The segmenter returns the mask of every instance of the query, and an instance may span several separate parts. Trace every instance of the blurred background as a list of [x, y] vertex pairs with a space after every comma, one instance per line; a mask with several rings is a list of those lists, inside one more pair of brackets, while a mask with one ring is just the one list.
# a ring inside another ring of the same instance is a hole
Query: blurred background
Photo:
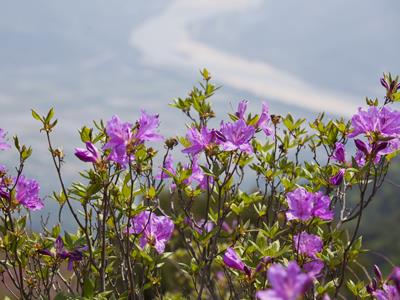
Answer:
[[[250, 111], [260, 111], [261, 101], [267, 101], [273, 114], [285, 114], [289, 111], [296, 117], [311, 117], [322, 111], [333, 117], [340, 116], [350, 117], [364, 102], [365, 97], [382, 97], [384, 91], [378, 83], [383, 72], [400, 73], [399, 43], [400, 0], [354, 0], [318, 1], [225, 0], [127, 1], [123, 0], [69, 1], [36, 0], [23, 2], [0, 0], [0, 127], [6, 129], [10, 137], [17, 134], [22, 142], [35, 148], [26, 170], [27, 176], [38, 179], [42, 187], [41, 194], [46, 202], [45, 215], [54, 212], [56, 206], [48, 197], [53, 189], [58, 190], [58, 182], [48, 180], [54, 173], [44, 138], [39, 131], [39, 123], [31, 118], [30, 109], [34, 108], [44, 114], [50, 107], [54, 107], [59, 121], [54, 137], [56, 146], [62, 146], [66, 154], [64, 173], [68, 183], [75, 179], [73, 173], [85, 167], [73, 155], [73, 149], [81, 145], [77, 129], [101, 118], [106, 120], [116, 113], [124, 120], [134, 122], [142, 109], [161, 115], [161, 132], [168, 136], [184, 133], [184, 121], [178, 111], [168, 106], [174, 97], [183, 97], [199, 79], [199, 70], [205, 67], [209, 69], [215, 82], [223, 87], [214, 98], [214, 107], [220, 119], [225, 113], [234, 111], [238, 102], [243, 99], [250, 100]], [[382, 255], [394, 263], [400, 264], [400, 213], [399, 184], [400, 166], [396, 165], [383, 191], [371, 206], [362, 226], [366, 248], [371, 247], [377, 252], [366, 255], [366, 261], [383, 263], [390, 269], [390, 264]], [[14, 152], [1, 152], [0, 161], [12, 169], [15, 156]], [[34, 225], [39, 223], [40, 212], [33, 215]]]

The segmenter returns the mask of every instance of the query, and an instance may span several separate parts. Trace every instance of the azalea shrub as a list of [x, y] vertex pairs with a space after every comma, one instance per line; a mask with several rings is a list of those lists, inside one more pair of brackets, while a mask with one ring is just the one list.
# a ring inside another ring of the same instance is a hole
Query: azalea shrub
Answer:
[[[56, 181], [60, 188], [51, 195], [60, 207], [58, 224], [43, 223], [41, 232], [31, 231], [27, 225], [28, 213], [46, 208], [37, 180], [24, 176], [24, 167], [33, 150], [14, 137], [13, 145], [20, 157], [14, 169], [0, 168], [0, 250], [1, 280], [10, 297], [25, 299], [273, 299], [286, 300], [309, 299], [400, 299], [400, 268], [394, 268], [392, 273], [383, 275], [378, 265], [368, 270], [359, 262], [365, 252], [359, 230], [361, 220], [365, 211], [382, 185], [391, 163], [400, 148], [400, 112], [393, 107], [400, 99], [400, 83], [388, 73], [380, 80], [385, 92], [382, 100], [370, 99], [350, 119], [328, 119], [322, 113], [314, 120], [296, 119], [290, 114], [283, 116], [270, 113], [267, 103], [263, 103], [258, 114], [247, 112], [247, 100], [240, 101], [235, 111], [220, 119], [213, 110], [211, 99], [218, 87], [213, 84], [209, 72], [204, 68], [199, 86], [192, 89], [187, 97], [176, 99], [171, 105], [182, 112], [188, 122], [176, 123], [182, 127], [181, 136], [163, 136], [159, 134], [160, 117], [156, 114], [142, 111], [137, 121], [121, 120], [116, 114], [109, 120], [83, 126], [79, 131], [82, 145], [76, 145], [75, 156], [65, 156], [61, 147], [54, 145], [52, 137], [58, 125], [52, 108], [45, 116], [31, 110], [49, 150], [49, 160], [58, 175], [49, 177], [49, 181]], [[64, 182], [63, 167], [71, 159], [81, 160], [80, 180], [69, 185]], [[11, 151], [11, 142], [4, 129], [0, 129], [0, 150]], [[66, 232], [62, 226], [75, 224], [76, 232]]]

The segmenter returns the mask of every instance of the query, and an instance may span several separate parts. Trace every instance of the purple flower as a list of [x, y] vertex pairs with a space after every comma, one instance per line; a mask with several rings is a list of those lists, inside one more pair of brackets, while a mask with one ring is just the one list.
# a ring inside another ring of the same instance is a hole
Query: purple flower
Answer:
[[7, 169], [5, 165], [0, 164], [0, 197], [2, 197], [6, 199], [10, 199], [9, 194], [7, 188], [8, 190], [8, 184], [6, 178]]
[[189, 178], [189, 182], [196, 181], [198, 184], [201, 190], [207, 190], [207, 188], [213, 181], [213, 177], [206, 175], [200, 167], [198, 163], [198, 162], [197, 158], [194, 158], [192, 164], [192, 173], [190, 177]]
[[293, 237], [294, 246], [297, 251], [301, 254], [303, 254], [312, 258], [316, 258], [316, 254], [322, 251], [323, 245], [323, 243], [320, 237], [316, 235], [310, 234], [306, 232], [301, 232], [303, 233], [298, 234]]
[[68, 259], [68, 270], [72, 271], [73, 267], [73, 262], [77, 261], [81, 261], [83, 258], [83, 252], [87, 250], [88, 246], [81, 246], [77, 247], [71, 251], [66, 250], [64, 246], [64, 243], [61, 236], [58, 236], [54, 244], [55, 250], [55, 256], [50, 250], [46, 249], [41, 249], [38, 251], [40, 254], [54, 257], [64, 260], [64, 259]]
[[330, 203], [330, 198], [320, 192], [314, 193], [309, 192], [303, 188], [298, 188], [295, 190], [287, 194], [287, 200], [289, 209], [286, 213], [288, 220], [298, 219], [302, 221], [307, 221], [313, 217], [318, 217], [324, 220], [333, 220], [333, 211], [331, 211], [329, 207]]
[[186, 135], [187, 138], [190, 142], [191, 144], [192, 145], [182, 150], [183, 153], [190, 154], [194, 156], [195, 155], [207, 149], [214, 144], [215, 140], [214, 130], [210, 130], [205, 127], [201, 127], [200, 131], [196, 128], [192, 127], [194, 128], [189, 128]]
[[305, 221], [309, 220], [312, 216], [313, 202], [313, 195], [303, 188], [299, 188], [287, 194], [287, 200], [289, 209], [286, 213], [286, 215], [289, 220], [298, 219]]
[[241, 259], [235, 251], [235, 250], [230, 247], [225, 251], [224, 257], [223, 258], [224, 264], [230, 268], [238, 270], [248, 275], [250, 275], [252, 270], [248, 267], [246, 265]]
[[304, 271], [306, 271], [309, 276], [313, 278], [317, 278], [317, 277], [321, 276], [321, 271], [323, 270], [324, 266], [324, 264], [322, 260], [318, 259], [315, 259], [311, 261], [304, 264], [303, 267]]
[[131, 143], [133, 135], [132, 132], [132, 124], [126, 122], [122, 123], [118, 116], [114, 115], [111, 120], [107, 122], [106, 131], [109, 139], [108, 142], [104, 145], [103, 149], [111, 150], [108, 159], [117, 163], [122, 166], [126, 165], [128, 161], [127, 148], [128, 144]]
[[400, 300], [400, 296], [399, 292], [396, 288], [396, 287], [390, 285], [384, 284], [382, 290], [377, 290], [372, 293], [372, 295], [376, 297], [377, 300]]
[[53, 256], [53, 253], [48, 249], [38, 249], [37, 252], [43, 255], [49, 256]]
[[231, 224], [230, 226], [227, 222], [224, 221], [222, 224], [222, 229], [227, 232], [230, 233], [232, 233], [237, 226], [237, 222], [238, 223], [236, 219], [234, 219]]
[[[172, 155], [168, 155], [163, 165], [163, 169], [167, 170], [170, 173], [174, 175], [176, 174], [173, 163], [173, 160]], [[159, 174], [156, 175], [156, 179], [166, 179], [170, 177], [170, 175], [166, 172], [163, 170], [161, 170]]]
[[204, 219], [201, 219], [197, 222], [199, 223], [194, 226], [198, 227], [194, 229], [200, 234], [202, 234], [202, 230], [203, 226], [204, 228], [207, 233], [212, 231], [214, 229], [215, 225], [214, 221], [208, 220], [206, 223]]
[[257, 128], [261, 128], [267, 136], [270, 136], [272, 133], [273, 135], [273, 129], [271, 125], [271, 118], [269, 114], [269, 108], [266, 102], [263, 102], [262, 107], [262, 112], [257, 122], [256, 126]]
[[329, 196], [325, 195], [321, 192], [313, 193], [314, 197], [314, 203], [312, 211], [312, 215], [319, 218], [323, 220], [332, 220], [334, 216], [334, 212], [330, 209], [330, 204], [331, 200]]
[[[194, 156], [192, 163], [185, 166], [182, 170], [191, 170], [191, 174], [188, 178], [183, 181], [184, 184], [189, 185], [194, 182], [196, 182], [201, 190], [206, 190], [209, 184], [213, 182], [213, 177], [206, 175], [201, 168], [198, 163], [198, 158]], [[156, 179], [165, 179], [171, 177], [166, 171], [174, 175], [176, 175], [176, 170], [174, 169], [173, 162], [171, 155], [169, 155], [165, 161], [163, 168], [167, 171], [161, 170], [159, 174], [156, 175]], [[175, 184], [173, 184], [172, 188], [175, 188]]]
[[400, 294], [400, 267], [395, 267], [389, 277], [389, 279], [393, 281], [394, 282], [397, 289]]
[[[269, 114], [269, 108], [266, 102], [262, 102], [262, 111], [256, 124], [255, 123], [255, 128], [258, 129], [258, 128], [262, 129], [267, 136], [272, 135], [273, 131], [271, 124], [270, 125], [271, 118]], [[240, 119], [245, 120], [244, 116], [247, 108], [248, 101], [244, 100], [243, 100], [239, 102], [237, 110], [238, 111], [234, 114]]]
[[153, 213], [149, 211], [143, 211], [131, 220], [132, 227], [129, 231], [129, 233], [142, 234], [140, 240], [140, 247], [144, 248], [148, 244], [154, 247], [159, 254], [161, 254], [164, 252], [166, 244], [170, 239], [174, 229], [174, 224], [168, 217], [164, 216], [158, 216]]
[[156, 132], [158, 127], [160, 123], [158, 115], [149, 115], [143, 110], [142, 109], [141, 114], [141, 115], [137, 123], [138, 124], [138, 128], [136, 132], [134, 137], [137, 142], [138, 140], [140, 144], [146, 141], [158, 141], [163, 139], [163, 137]]
[[386, 155], [394, 152], [400, 149], [400, 140], [399, 138], [395, 138], [387, 142], [381, 142], [376, 148], [378, 149], [374, 150], [378, 152], [377, 156], [378, 155]]
[[244, 120], [240, 119], [234, 123], [221, 123], [221, 128], [217, 135], [218, 140], [222, 147], [225, 151], [229, 151], [240, 150], [247, 153], [253, 153], [253, 150], [250, 144], [250, 140], [251, 140], [255, 132], [254, 127], [248, 126]]
[[62, 259], [64, 259], [68, 258], [68, 254], [69, 252], [64, 248], [64, 244], [63, 240], [61, 236], [58, 236], [55, 242], [56, 256]]
[[361, 151], [364, 155], [369, 155], [370, 151], [370, 146], [365, 143], [362, 140], [356, 139], [355, 138], [354, 142], [356, 146], [357, 149]]
[[80, 261], [83, 259], [83, 252], [87, 250], [89, 248], [86, 246], [82, 246], [84, 247], [78, 247], [68, 253], [68, 270], [72, 270], [73, 266], [73, 262]]
[[244, 119], [244, 115], [246, 111], [248, 102], [247, 100], [243, 100], [241, 101], [240, 101], [238, 105], [237, 112], [234, 114], [240, 119]]
[[312, 278], [308, 274], [302, 273], [300, 267], [293, 261], [288, 264], [287, 268], [286, 268], [279, 264], [275, 264], [270, 267], [268, 271], [268, 279], [272, 288], [267, 290], [262, 291], [258, 291], [256, 294], [257, 298], [261, 300], [296, 300], [303, 296], [308, 289], [312, 286]]
[[400, 143], [397, 138], [388, 142], [384, 142], [376, 143], [372, 146], [358, 139], [354, 140], [357, 150], [356, 154], [354, 158], [359, 166], [364, 166], [368, 158], [373, 158], [373, 163], [378, 164], [383, 154], [384, 155], [389, 154], [396, 151], [400, 148]]
[[345, 161], [345, 153], [344, 144], [339, 142], [338, 141], [335, 145], [335, 149], [334, 150], [332, 158], [341, 163], [344, 163]]
[[369, 106], [368, 111], [364, 111], [360, 107], [358, 111], [352, 118], [352, 122], [353, 130], [349, 135], [349, 137], [354, 137], [360, 134], [366, 134], [377, 133], [383, 136], [389, 137], [398, 136], [400, 133], [400, 112], [393, 110], [386, 106], [379, 108], [375, 106]]
[[195, 222], [194, 220], [192, 221], [189, 217], [185, 217], [184, 222], [185, 224], [194, 229], [197, 233], [202, 234], [204, 229], [206, 233], [210, 232], [214, 229], [215, 225], [215, 223], [211, 220], [206, 221], [205, 219], [200, 219], [199, 221]]
[[2, 177], [6, 174], [7, 170], [7, 167], [5, 165], [1, 164], [0, 164], [0, 175], [1, 173], [0, 177]]
[[332, 176], [329, 180], [330, 184], [335, 185], [340, 185], [342, 182], [344, 177], [345, 171], [345, 169], [343, 168], [341, 168], [336, 175]]
[[[356, 144], [357, 148], [358, 148], [356, 153], [354, 157], [357, 164], [357, 165], [361, 167], [365, 165], [367, 158], [370, 154], [371, 150], [371, 147], [367, 144], [363, 143], [365, 142], [360, 141], [361, 143]], [[376, 153], [373, 162], [374, 164], [378, 164], [381, 158], [381, 154], [383, 153]], [[360, 140], [355, 140], [355, 142], [358, 141]], [[364, 145], [365, 149], [363, 147]]]
[[38, 182], [32, 179], [27, 179], [21, 175], [18, 179], [16, 187], [16, 200], [30, 210], [34, 211], [42, 209], [44, 205], [42, 201], [39, 197], [39, 192], [40, 188]]
[[89, 162], [96, 163], [99, 159], [100, 157], [97, 148], [90, 142], [86, 142], [86, 149], [80, 148], [75, 148], [75, 156], [76, 156], [81, 160], [85, 162]]
[[6, 141], [6, 131], [5, 133], [4, 129], [0, 128], [0, 150], [6, 150], [10, 148], [11, 147]]

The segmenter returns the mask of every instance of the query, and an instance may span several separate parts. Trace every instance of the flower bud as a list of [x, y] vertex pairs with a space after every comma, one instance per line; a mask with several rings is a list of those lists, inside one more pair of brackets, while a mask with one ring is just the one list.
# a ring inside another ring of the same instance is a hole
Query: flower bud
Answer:
[[389, 87], [385, 79], [383, 78], [381, 78], [380, 81], [381, 85], [387, 89], [389, 89]]
[[53, 155], [54, 157], [58, 157], [61, 161], [64, 157], [64, 153], [62, 149], [61, 148], [57, 148], [53, 150]]
[[270, 256], [266, 256], [262, 258], [257, 266], [255, 270], [255, 273], [257, 273], [263, 270], [267, 267], [268, 264], [272, 262], [272, 258]]
[[148, 157], [151, 158], [155, 156], [157, 152], [156, 150], [155, 150], [151, 147], [150, 146], [147, 150]]
[[169, 138], [165, 140], [165, 145], [167, 148], [168, 149], [172, 149], [179, 144], [178, 143], [178, 142], [176, 138]]
[[274, 125], [276, 125], [280, 123], [281, 117], [280, 115], [271, 115], [271, 120]]
[[382, 275], [382, 274], [378, 266], [376, 265], [374, 265], [373, 268], [375, 275], [378, 280], [378, 282], [381, 282], [383, 278]]
[[345, 169], [341, 168], [343, 169], [340, 169], [338, 173], [330, 178], [329, 181], [330, 184], [335, 185], [336, 185], [336, 186], [341, 184], [343, 180], [345, 172]]
[[371, 283], [367, 285], [366, 288], [366, 289], [369, 294], [371, 294], [375, 291], [373, 287], [372, 288], [372, 284]]
[[357, 148], [358, 149], [362, 152], [367, 156], [369, 153], [367, 145], [362, 141], [358, 139], [355, 139], [354, 141]]

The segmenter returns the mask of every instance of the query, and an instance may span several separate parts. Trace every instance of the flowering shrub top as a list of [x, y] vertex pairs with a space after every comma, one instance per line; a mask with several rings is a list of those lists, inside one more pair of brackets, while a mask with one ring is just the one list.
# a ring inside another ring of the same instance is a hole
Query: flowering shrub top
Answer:
[[[60, 205], [60, 223], [51, 227], [44, 221], [42, 232], [32, 232], [26, 229], [27, 212], [42, 209], [46, 203], [40, 198], [38, 181], [24, 177], [24, 166], [32, 151], [14, 138], [14, 144], [20, 158], [15, 174], [0, 166], [1, 234], [0, 245], [3, 283], [10, 294], [22, 299], [153, 299], [278, 299], [282, 300], [354, 298], [399, 299], [400, 287], [400, 272], [397, 268], [385, 279], [376, 265], [374, 269], [375, 278], [363, 282], [354, 270], [360, 266], [359, 258], [364, 252], [358, 230], [363, 214], [383, 183], [392, 159], [400, 149], [400, 113], [392, 107], [400, 98], [398, 79], [386, 74], [381, 82], [386, 91], [383, 103], [367, 99], [367, 108], [360, 108], [348, 122], [343, 119], [325, 121], [323, 113], [307, 124], [305, 119], [296, 120], [289, 114], [285, 116], [271, 115], [267, 104], [263, 103], [259, 114], [247, 114], [247, 100], [239, 102], [236, 112], [229, 114], [229, 120], [221, 120], [218, 128], [210, 128], [209, 120], [215, 117], [210, 100], [216, 89], [207, 70], [202, 70], [203, 82], [192, 90], [186, 98], [177, 98], [172, 105], [188, 117], [187, 130], [179, 137], [162, 137], [158, 132], [160, 117], [142, 111], [137, 122], [124, 122], [116, 115], [105, 123], [96, 121], [93, 128], [83, 126], [79, 132], [84, 147], [77, 145], [75, 155], [87, 170], [80, 173], [82, 180], [67, 187], [63, 179], [63, 166], [66, 161], [63, 151], [52, 144], [52, 135], [57, 123], [52, 108], [45, 117], [32, 110], [32, 116], [41, 123], [60, 187], [52, 196]], [[8, 150], [10, 146], [4, 130], [0, 128], [0, 150]], [[77, 227], [76, 233], [62, 232], [62, 225], [73, 221]], [[351, 201], [345, 197], [351, 189], [359, 191], [357, 201]], [[71, 218], [63, 220], [62, 208], [69, 209]], [[243, 182], [253, 184], [253, 191], [244, 191]], [[164, 149], [154, 146], [163, 140]]]

